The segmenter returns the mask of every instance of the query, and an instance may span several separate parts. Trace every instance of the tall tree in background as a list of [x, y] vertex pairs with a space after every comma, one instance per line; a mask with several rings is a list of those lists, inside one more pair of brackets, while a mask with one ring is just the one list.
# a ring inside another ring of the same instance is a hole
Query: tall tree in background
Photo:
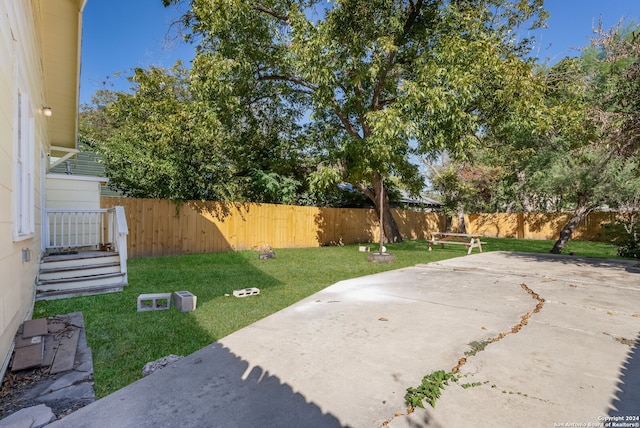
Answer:
[[599, 30], [590, 47], [586, 48], [579, 59], [562, 61], [549, 71], [549, 100], [565, 114], [559, 115], [555, 134], [547, 141], [549, 145], [532, 158], [538, 164], [532, 177], [532, 184], [537, 188], [552, 194], [562, 194], [573, 207], [573, 214], [562, 230], [552, 249], [551, 253], [560, 253], [570, 238], [575, 228], [592, 210], [604, 205], [614, 209], [632, 198], [640, 192], [640, 68], [640, 39], [638, 30], [618, 26], [608, 31]]
[[236, 194], [233, 165], [227, 153], [221, 145], [226, 139], [218, 120], [199, 104], [192, 95], [188, 83], [188, 71], [178, 64], [171, 71], [152, 67], [148, 70], [137, 68], [129, 79], [132, 84], [132, 91], [127, 93], [104, 90], [96, 94], [93, 107], [85, 106], [81, 112], [80, 133], [87, 144], [101, 154], [105, 161], [106, 172], [115, 188], [130, 196], [181, 200], [198, 199], [227, 200]]
[[561, 252], [579, 223], [592, 211], [600, 207], [618, 208], [626, 205], [640, 193], [640, 34], [639, 28], [618, 26], [608, 31], [598, 30], [591, 46], [584, 49], [580, 58], [567, 58], [548, 69], [541, 68], [537, 73], [529, 100], [537, 99], [537, 113], [532, 115], [530, 109], [504, 109], [504, 116], [477, 135], [483, 142], [472, 153], [472, 168], [465, 162], [453, 162], [434, 175], [433, 183], [441, 190], [450, 209], [461, 207], [478, 210], [478, 205], [471, 202], [481, 200], [482, 192], [475, 187], [472, 171], [494, 165], [491, 177], [500, 180], [490, 184], [492, 205], [500, 206], [495, 198], [504, 192], [520, 202], [518, 208], [525, 211], [552, 211], [571, 210], [572, 214], [562, 229], [551, 253]]
[[211, 108], [211, 103], [203, 103], [191, 84], [188, 70], [178, 64], [170, 70], [152, 67], [148, 69], [136, 68], [128, 78], [132, 86], [128, 92], [117, 92], [106, 87], [95, 94], [92, 105], [82, 106], [80, 114], [80, 136], [89, 147], [102, 155], [111, 186], [129, 196], [151, 198], [162, 198], [181, 201], [190, 200], [254, 201], [277, 203], [296, 203], [306, 177], [315, 165], [311, 157], [303, 151], [304, 139], [297, 136], [298, 129], [286, 112], [261, 109], [254, 105], [254, 111], [241, 117], [242, 124], [229, 125], [229, 115], [219, 115], [219, 109]]
[[[229, 135], [246, 134], [261, 126], [260, 115], [275, 111], [286, 111], [292, 127], [305, 122], [307, 135], [320, 162], [310, 181], [318, 186], [333, 186], [342, 180], [359, 189], [374, 203], [377, 211], [384, 207], [384, 231], [388, 242], [402, 239], [389, 209], [389, 199], [380, 197], [383, 181], [392, 176], [407, 188], [417, 193], [423, 185], [417, 166], [409, 160], [412, 154], [446, 151], [455, 156], [463, 155], [466, 149], [477, 142], [477, 134], [487, 119], [493, 120], [500, 115], [495, 100], [507, 100], [527, 96], [522, 84], [530, 77], [530, 68], [520, 59], [527, 51], [528, 40], [515, 40], [516, 29], [525, 23], [537, 25], [546, 17], [541, 0], [520, 1], [494, 0], [453, 1], [437, 0], [254, 0], [189, 0], [190, 10], [183, 18], [187, 38], [197, 43], [197, 55], [190, 73], [197, 101], [214, 111]], [[162, 0], [167, 6], [182, 0]]]
[[464, 161], [455, 161], [445, 156], [441, 157], [441, 163], [437, 164], [424, 159], [424, 163], [429, 169], [428, 176], [432, 185], [432, 189], [441, 195], [442, 213], [446, 216], [447, 232], [451, 229], [453, 216], [457, 216], [457, 233], [466, 233], [465, 213], [495, 212], [499, 209], [497, 205], [502, 201], [498, 193], [501, 189], [501, 182], [504, 178], [504, 173], [497, 159], [491, 159], [496, 165], [489, 163], [482, 162], [481, 158], [472, 154]]

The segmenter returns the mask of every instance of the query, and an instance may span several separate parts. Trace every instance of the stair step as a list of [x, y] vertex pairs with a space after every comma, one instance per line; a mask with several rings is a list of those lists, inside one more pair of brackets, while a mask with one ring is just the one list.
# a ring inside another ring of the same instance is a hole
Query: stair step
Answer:
[[41, 270], [61, 269], [97, 265], [95, 264], [118, 263], [121, 261], [118, 253], [106, 252], [90, 252], [71, 255], [66, 255], [44, 256], [41, 261]]
[[110, 262], [108, 263], [103, 263], [83, 266], [75, 267], [68, 267], [46, 268], [40, 269], [39, 275], [38, 277], [40, 281], [58, 279], [92, 276], [96, 275], [112, 273], [120, 273], [120, 262]]
[[82, 287], [68, 290], [42, 291], [37, 290], [35, 300], [38, 301], [43, 301], [52, 300], [82, 296], [86, 296], [117, 292], [121, 292], [126, 284], [118, 283], [110, 284], [99, 286]]
[[122, 291], [127, 284], [127, 274], [121, 272], [120, 254], [110, 251], [83, 251], [76, 253], [46, 255], [42, 257], [36, 287], [36, 301], [58, 299]]
[[[119, 282], [123, 285], [126, 285], [125, 275], [119, 272], [117, 273], [113, 273], [87, 276], [81, 277], [45, 280], [38, 281], [36, 290], [43, 291], [68, 290], [75, 288], [79, 288], [93, 286], [100, 286], [107, 285]], [[115, 279], [120, 277], [120, 281]]]
[[101, 257], [109, 257], [113, 255], [117, 255], [117, 252], [109, 251], [81, 251], [76, 253], [56, 254], [47, 254], [42, 257], [42, 261], [51, 261], [73, 259], [98, 258]]

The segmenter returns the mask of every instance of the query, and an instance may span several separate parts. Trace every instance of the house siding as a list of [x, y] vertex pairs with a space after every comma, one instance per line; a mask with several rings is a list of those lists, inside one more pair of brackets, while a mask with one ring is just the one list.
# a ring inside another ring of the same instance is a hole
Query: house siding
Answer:
[[[35, 290], [35, 283], [40, 255], [40, 242], [41, 160], [45, 147], [42, 143], [49, 140], [46, 119], [40, 112], [45, 92], [43, 81], [38, 30], [32, 7], [34, 3], [26, 1], [0, 0], [0, 281], [0, 376], [4, 373], [10, 354], [15, 333], [22, 322], [31, 317]], [[14, 166], [17, 133], [16, 128], [16, 111], [18, 86], [28, 95], [30, 115], [33, 119], [33, 138], [29, 140], [32, 166], [33, 199], [31, 211], [35, 219], [33, 233], [19, 237], [15, 237], [15, 194], [17, 187]]]
[[73, 209], [100, 209], [100, 196], [101, 180], [107, 180], [97, 177], [66, 175], [48, 174], [46, 178], [46, 205], [48, 208]]

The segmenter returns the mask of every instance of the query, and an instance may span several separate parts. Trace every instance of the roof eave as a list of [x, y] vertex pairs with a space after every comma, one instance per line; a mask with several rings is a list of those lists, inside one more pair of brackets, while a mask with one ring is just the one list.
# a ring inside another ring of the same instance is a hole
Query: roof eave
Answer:
[[48, 118], [49, 130], [49, 144], [53, 146], [75, 149], [77, 144], [79, 96], [82, 32], [82, 14], [87, 0], [35, 0], [39, 14], [42, 70], [44, 82], [44, 103], [52, 109], [52, 116]]

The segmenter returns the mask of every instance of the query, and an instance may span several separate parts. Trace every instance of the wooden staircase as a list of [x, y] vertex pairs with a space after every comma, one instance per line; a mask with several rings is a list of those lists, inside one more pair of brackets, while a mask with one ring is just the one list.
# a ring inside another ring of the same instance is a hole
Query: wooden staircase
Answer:
[[121, 261], [119, 253], [110, 251], [81, 251], [73, 254], [44, 255], [41, 261], [36, 286], [36, 301], [56, 299], [122, 291], [127, 284], [127, 274], [121, 271]]

